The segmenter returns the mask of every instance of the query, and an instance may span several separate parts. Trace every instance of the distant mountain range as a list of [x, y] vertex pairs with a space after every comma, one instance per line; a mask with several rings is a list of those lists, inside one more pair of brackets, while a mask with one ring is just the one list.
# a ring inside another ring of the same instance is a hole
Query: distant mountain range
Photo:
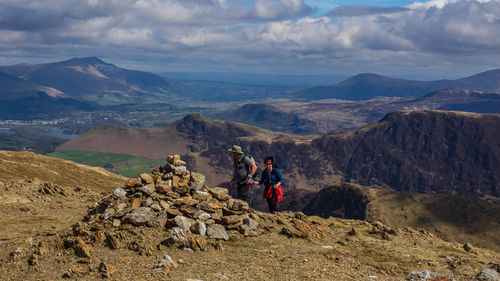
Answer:
[[[488, 71], [464, 78], [453, 80], [418, 81], [392, 78], [368, 73], [356, 75], [338, 83], [327, 86], [318, 86], [291, 92], [280, 86], [298, 87], [286, 85], [285, 81], [293, 80], [298, 81], [304, 80], [327, 84], [339, 80], [340, 76], [330, 75], [273, 75], [234, 73], [184, 73], [174, 72], [162, 74], [184, 80], [200, 81], [189, 86], [185, 83], [148, 72], [128, 70], [103, 61], [95, 57], [75, 58], [64, 61], [37, 65], [23, 64], [8, 66], [0, 66], [0, 80], [1, 100], [19, 98], [22, 93], [29, 96], [39, 91], [44, 91], [51, 96], [57, 95], [105, 104], [135, 103], [164, 98], [189, 97], [207, 100], [207, 95], [215, 95], [219, 100], [236, 97], [242, 100], [252, 100], [251, 93], [257, 98], [288, 98], [294, 100], [310, 101], [334, 98], [346, 100], [366, 100], [376, 97], [420, 97], [434, 91], [459, 88], [487, 92], [500, 92], [500, 69]], [[263, 85], [271, 86], [266, 93], [256, 90], [245, 89], [246, 95], [239, 95], [233, 85], [229, 92], [221, 89], [229, 86], [219, 83], [230, 83], [243, 85], [255, 84]]]
[[[143, 96], [150, 93], [167, 95], [182, 88], [181, 83], [151, 73], [124, 69], [108, 63], [94, 57], [87, 58], [75, 58], [68, 60], [59, 62], [37, 65], [22, 64], [11, 66], [4, 66], [0, 67], [0, 71], [19, 77], [27, 83], [35, 84], [53, 88], [61, 92], [70, 97], [83, 99], [89, 101], [100, 102], [104, 100], [111, 101], [115, 99], [132, 101], [147, 98]], [[101, 97], [104, 95], [108, 95], [108, 97]]]
[[375, 97], [420, 97], [430, 92], [445, 89], [457, 89], [457, 88], [489, 92], [500, 92], [500, 69], [480, 73], [469, 77], [453, 80], [419, 81], [392, 78], [370, 73], [356, 75], [341, 82], [328, 86], [319, 86], [301, 90], [294, 92], [291, 96], [296, 99], [306, 101], [320, 100], [332, 98], [357, 101], [360, 100], [368, 100]]
[[366, 101], [327, 100], [306, 102], [275, 102], [270, 104], [260, 103], [249, 103], [236, 108], [214, 114], [206, 115], [213, 118], [244, 123], [270, 130], [296, 134], [312, 134], [325, 133], [339, 129], [353, 129], [378, 120], [390, 112], [401, 110], [449, 110], [482, 113], [500, 113], [500, 94], [483, 92], [461, 89], [443, 90], [431, 92], [421, 97], [415, 98], [377, 98]]
[[94, 57], [87, 58], [76, 58], [59, 62], [35, 65], [21, 64], [10, 66], [0, 66], [0, 101], [2, 101], [0, 118], [7, 119], [51, 118], [76, 111], [90, 111], [99, 109], [101, 105], [132, 104], [155, 103], [177, 97], [176, 93], [187, 89], [181, 83], [152, 73], [123, 69]]
[[92, 111], [96, 109], [96, 105], [92, 103], [70, 97], [64, 93], [54, 88], [41, 85], [35, 82], [27, 81], [4, 72], [0, 72], [0, 119], [30, 119], [34, 117], [39, 118], [52, 118], [74, 111]]
[[[35, 65], [23, 64], [8, 66], [0, 66], [0, 98], [2, 102], [0, 118], [9, 119], [47, 118], [76, 111], [85, 111], [100, 110], [101, 106], [130, 104], [139, 105], [160, 103], [169, 104], [184, 103], [191, 106], [193, 102], [212, 103], [245, 103], [257, 101], [287, 100], [309, 102], [332, 99], [363, 101], [378, 97], [423, 97], [427, 94], [445, 89], [466, 89], [476, 92], [496, 93], [500, 88], [500, 70], [494, 70], [455, 80], [417, 81], [398, 79], [372, 74], [360, 74], [333, 85], [316, 87], [299, 90], [295, 88], [277, 85], [291, 79], [302, 80], [293, 75], [253, 76], [249, 74], [235, 73], [224, 78], [223, 74], [194, 73], [191, 81], [182, 82], [151, 73], [124, 69], [94, 57], [87, 58], [73, 58], [65, 61]], [[291, 111], [280, 114], [278, 109], [270, 119], [277, 118], [279, 125], [287, 132], [315, 132], [301, 127], [315, 127], [304, 116], [295, 116]], [[496, 97], [492, 95], [488, 99], [481, 98], [474, 102], [465, 100], [461, 103], [454, 101], [447, 104], [441, 103], [442, 109], [467, 110], [478, 112], [496, 112], [496, 102], [490, 103]], [[250, 106], [245, 108], [245, 112], [258, 118], [250, 124], [263, 125], [258, 119], [267, 119], [250, 111], [255, 110], [262, 112], [258, 107]], [[245, 114], [234, 112], [230, 114], [237, 118], [245, 119]], [[383, 110], [371, 118], [379, 118], [390, 111]], [[325, 82], [328, 77], [334, 80], [339, 78], [335, 76], [317, 76]], [[426, 106], [427, 97], [422, 100], [413, 102]], [[435, 95], [434, 102], [439, 103], [440, 95]], [[269, 85], [254, 85], [258, 80]], [[186, 76], [171, 73], [188, 80]], [[306, 75], [304, 79], [311, 82], [310, 77]], [[208, 81], [202, 79], [213, 79], [221, 81]], [[227, 81], [237, 82], [242, 84], [227, 83]], [[264, 126], [273, 130], [275, 126]], [[203, 81], [193, 81], [201, 78]]]
[[167, 78], [183, 81], [194, 81], [217, 82], [247, 85], [254, 85], [277, 86], [300, 88], [311, 87], [321, 85], [329, 85], [336, 82], [339, 82], [347, 78], [347, 76], [331, 74], [332, 75], [308, 74], [301, 75], [283, 74], [266, 74], [252, 73], [230, 72], [165, 72], [160, 74]]

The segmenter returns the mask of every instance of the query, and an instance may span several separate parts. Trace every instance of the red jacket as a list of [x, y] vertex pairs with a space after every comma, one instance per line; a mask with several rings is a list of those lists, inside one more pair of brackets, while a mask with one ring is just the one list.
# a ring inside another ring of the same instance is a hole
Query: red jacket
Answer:
[[283, 197], [283, 193], [281, 184], [276, 187], [276, 186], [271, 185], [265, 188], [263, 194], [263, 198], [272, 198], [273, 192], [275, 193], [277, 199], [277, 203], [278, 202], [282, 201]]

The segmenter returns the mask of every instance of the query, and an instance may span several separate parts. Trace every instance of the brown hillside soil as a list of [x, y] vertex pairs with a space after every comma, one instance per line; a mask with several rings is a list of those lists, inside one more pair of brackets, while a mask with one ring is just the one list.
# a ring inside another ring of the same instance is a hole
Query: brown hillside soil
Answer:
[[112, 190], [115, 185], [121, 185], [126, 178], [119, 175], [111, 173], [102, 168], [88, 166], [79, 164], [72, 161], [63, 160], [45, 156], [26, 151], [14, 152], [0, 150], [0, 181], [7, 183], [21, 179], [32, 179], [36, 178], [40, 180], [67, 187], [87, 189], [96, 192], [108, 192]]
[[118, 186], [122, 185], [126, 178], [109, 172], [101, 168], [87, 166], [78, 164], [74, 162], [49, 157], [25, 151], [18, 152], [0, 151], [0, 214], [0, 230], [0, 253], [4, 254], [10, 249], [26, 242], [25, 239], [37, 234], [58, 231], [68, 227], [74, 223], [75, 219], [83, 216], [89, 207], [93, 205], [99, 198], [99, 194], [103, 192], [108, 193]]
[[367, 214], [367, 220], [379, 220], [392, 227], [403, 227], [407, 226], [427, 229], [444, 239], [453, 241], [470, 242], [477, 245], [494, 249], [500, 252], [500, 205], [491, 203], [484, 200], [462, 196], [421, 194], [408, 192], [381, 191], [373, 189], [374, 196], [370, 197]]
[[144, 129], [130, 129], [111, 126], [106, 126], [91, 130], [72, 140], [58, 147], [57, 150], [75, 150], [92, 151], [110, 153], [121, 153], [153, 159], [163, 159], [166, 155], [180, 153], [186, 153], [189, 151], [186, 140], [178, 135], [173, 127]]
[[[283, 227], [278, 221], [292, 218], [295, 213], [282, 213], [278, 215], [262, 215], [262, 224], [269, 230], [256, 237], [245, 238], [234, 235], [228, 242], [209, 241], [209, 245], [205, 251], [190, 251], [163, 246], [161, 242], [169, 235], [164, 229], [141, 227], [134, 228], [128, 233], [129, 245], [137, 246], [112, 250], [103, 243], [87, 244], [90, 257], [77, 257], [72, 249], [65, 249], [63, 239], [65, 233], [59, 233], [54, 236], [39, 235], [27, 240], [17, 252], [12, 247], [13, 255], [1, 255], [0, 273], [9, 280], [61, 280], [67, 277], [79, 280], [100, 280], [105, 273], [99, 270], [101, 262], [114, 269], [111, 274], [112, 280], [324, 280], [406, 280], [410, 272], [428, 270], [439, 276], [450, 278], [441, 280], [470, 280], [484, 268], [498, 266], [500, 255], [494, 251], [474, 248], [474, 252], [466, 252], [462, 244], [445, 242], [425, 231], [412, 229], [390, 229], [379, 223], [371, 224], [365, 222], [336, 219], [322, 220], [315, 218], [309, 218], [329, 227], [321, 237], [291, 238], [278, 234]], [[178, 263], [177, 267], [170, 267], [165, 274], [154, 267], [167, 254]], [[148, 251], [137, 250], [142, 248]]]
[[69, 227], [73, 224], [76, 218], [82, 217], [93, 204], [99, 199], [99, 195], [94, 192], [84, 188], [72, 188], [60, 186], [49, 182], [45, 182], [36, 179], [32, 180], [20, 180], [7, 184], [0, 183], [0, 226], [0, 255], [5, 256], [10, 251], [20, 246], [32, 243], [30, 238], [39, 235], [46, 236], [44, 235], [53, 234]]
[[[149, 175], [142, 174], [140, 179], [132, 179], [121, 185], [123, 195], [96, 195], [87, 190], [75, 189], [37, 181], [25, 181], [1, 186], [2, 203], [0, 207], [2, 214], [9, 213], [1, 222], [0, 236], [5, 237], [0, 246], [0, 275], [3, 280], [62, 280], [67, 278], [79, 280], [98, 280], [105, 277], [114, 280], [371, 280], [408, 280], [412, 271], [430, 271], [432, 280], [470, 280], [485, 268], [499, 269], [500, 254], [494, 250], [479, 248], [469, 244], [446, 242], [426, 230], [410, 228], [391, 228], [379, 222], [370, 223], [356, 220], [310, 217], [298, 212], [264, 213], [241, 207], [243, 203], [226, 196], [228, 191], [204, 186], [198, 191], [174, 181], [170, 187], [167, 182], [177, 176], [183, 178], [191, 172], [176, 166], [168, 169], [157, 169]], [[195, 230], [180, 241], [174, 241], [173, 229], [182, 227], [183, 222], [177, 220], [181, 215], [191, 219], [202, 209], [209, 213], [212, 223], [223, 225], [228, 235], [227, 240], [195, 234]], [[149, 206], [158, 213], [147, 227], [126, 218], [136, 210], [149, 208], [145, 206]], [[242, 223], [230, 219], [248, 217], [255, 224], [251, 231], [245, 232]], [[166, 254], [173, 260], [160, 263]], [[154, 187], [156, 191], [149, 192], [147, 187]], [[161, 223], [162, 214], [167, 220]]]
[[[380, 221], [390, 227], [401, 228], [409, 227], [425, 229], [448, 241], [457, 241], [463, 243], [469, 242], [475, 245], [500, 251], [500, 205], [486, 200], [456, 195], [422, 194], [411, 192], [396, 192], [392, 190], [384, 190], [362, 186], [350, 183], [344, 183], [340, 185], [330, 186], [317, 193], [294, 190], [284, 194], [287, 201], [283, 200], [281, 207], [287, 210], [297, 210], [309, 215], [317, 215], [323, 217], [332, 216], [351, 219], [363, 219], [371, 222]], [[298, 206], [298, 209], [293, 209], [293, 206]], [[261, 207], [260, 210], [268, 210]]]

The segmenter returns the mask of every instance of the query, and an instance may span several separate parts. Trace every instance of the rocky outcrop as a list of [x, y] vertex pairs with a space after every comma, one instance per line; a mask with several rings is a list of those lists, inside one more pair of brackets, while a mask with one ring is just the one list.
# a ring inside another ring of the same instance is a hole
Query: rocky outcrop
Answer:
[[333, 186], [327, 187], [318, 192], [314, 197], [309, 198], [309, 202], [302, 211], [307, 215], [316, 215], [327, 218], [331, 216], [340, 218], [364, 220], [366, 217], [368, 199], [364, 192], [360, 188], [360, 187], [353, 184], [345, 183], [338, 186]]
[[[389, 187], [399, 191], [406, 190], [428, 193], [456, 193], [479, 197], [490, 195], [499, 197], [500, 176], [500, 115], [482, 115], [448, 112], [422, 111], [424, 112], [397, 112], [389, 114], [376, 124], [355, 131], [350, 141], [356, 146], [351, 146], [350, 157], [342, 159], [333, 154], [333, 161], [343, 163], [340, 167], [344, 173], [346, 180], [369, 186], [378, 186]], [[324, 136], [323, 140], [334, 140], [335, 137]]]
[[162, 167], [155, 168], [151, 173], [144, 173], [135, 178], [128, 179], [123, 186], [117, 188], [91, 209], [82, 221], [75, 224], [70, 234], [65, 241], [66, 248], [73, 248], [77, 256], [90, 257], [91, 253], [87, 244], [104, 243], [109, 249], [118, 249], [126, 247], [147, 255], [152, 250], [151, 246], [144, 246], [144, 237], [134, 229], [148, 228], [164, 230], [163, 239], [160, 244], [164, 246], [205, 251], [209, 246], [218, 247], [217, 241], [261, 235], [270, 231], [265, 223], [281, 221], [284, 235], [304, 238], [319, 237], [329, 232], [328, 227], [319, 223], [310, 223], [308, 218], [300, 213], [290, 213], [278, 216], [258, 212], [250, 208], [247, 202], [232, 198], [226, 188], [217, 187], [209, 188], [204, 183], [204, 175], [187, 170], [185, 162], [181, 160], [179, 155], [167, 157], [167, 163]]

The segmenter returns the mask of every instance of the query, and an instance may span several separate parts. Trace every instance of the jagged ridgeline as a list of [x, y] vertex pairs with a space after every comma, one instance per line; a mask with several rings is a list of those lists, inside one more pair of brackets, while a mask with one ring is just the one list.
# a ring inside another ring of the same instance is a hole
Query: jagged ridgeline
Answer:
[[192, 170], [203, 173], [211, 186], [222, 186], [227, 182], [233, 164], [226, 149], [238, 143], [245, 153], [251, 154], [258, 162], [270, 155], [274, 156], [285, 177], [288, 188], [306, 189], [318, 191], [327, 186], [345, 181], [362, 185], [389, 188], [398, 191], [415, 191], [421, 193], [461, 194], [476, 197], [497, 197], [500, 180], [500, 116], [496, 114], [477, 114], [441, 111], [415, 111], [411, 112], [395, 112], [388, 114], [381, 120], [355, 130], [335, 131], [319, 136], [297, 136], [279, 133], [241, 124], [211, 119], [198, 115], [190, 115], [167, 127], [154, 129], [96, 128], [61, 146], [57, 150], [78, 150], [114, 153], [126, 153], [141, 157], [162, 158], [166, 155], [180, 154], [183, 159], [189, 159]]

